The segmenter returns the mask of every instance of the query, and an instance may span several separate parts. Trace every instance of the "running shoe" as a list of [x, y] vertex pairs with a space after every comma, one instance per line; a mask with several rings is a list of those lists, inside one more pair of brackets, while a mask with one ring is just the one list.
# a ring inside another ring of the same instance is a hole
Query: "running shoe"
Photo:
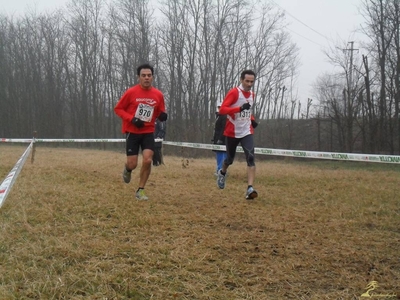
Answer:
[[131, 173], [133, 172], [128, 172], [126, 169], [126, 167], [124, 167], [123, 174], [123, 179], [125, 183], [129, 183], [131, 180]]
[[246, 199], [250, 200], [256, 198], [258, 195], [257, 191], [252, 187], [249, 187], [246, 193]]
[[227, 172], [224, 176], [221, 172], [221, 170], [219, 170], [218, 173], [217, 180], [217, 184], [220, 189], [224, 189], [225, 187], [225, 178], [227, 174]]
[[136, 199], [139, 200], [146, 200], [150, 199], [145, 195], [144, 189], [138, 189], [140, 190], [136, 192]]

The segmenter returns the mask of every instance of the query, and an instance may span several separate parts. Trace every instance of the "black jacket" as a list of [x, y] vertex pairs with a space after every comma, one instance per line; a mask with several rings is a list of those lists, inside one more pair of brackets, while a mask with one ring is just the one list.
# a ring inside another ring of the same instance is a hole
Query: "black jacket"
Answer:
[[166, 131], [166, 122], [164, 121], [160, 121], [157, 119], [156, 118], [155, 128], [154, 137], [157, 138], [161, 139], [165, 139]]
[[225, 145], [225, 137], [223, 134], [225, 128], [227, 117], [227, 115], [221, 115], [217, 113], [216, 114], [216, 120], [214, 130], [213, 141], [212, 139], [213, 144], [224, 145]]

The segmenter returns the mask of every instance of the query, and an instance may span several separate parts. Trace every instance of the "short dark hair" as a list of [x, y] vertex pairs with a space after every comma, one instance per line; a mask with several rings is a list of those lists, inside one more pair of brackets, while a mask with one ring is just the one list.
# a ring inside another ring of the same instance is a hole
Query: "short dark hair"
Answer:
[[256, 75], [254, 71], [250, 70], [244, 70], [241, 74], [240, 78], [243, 80], [245, 77], [245, 75], [254, 75], [252, 76], [256, 77]]
[[137, 67], [137, 75], [139, 76], [142, 69], [150, 69], [153, 76], [154, 74], [154, 70], [153, 66], [149, 65], [151, 64], [145, 63], [147, 64], [143, 64]]

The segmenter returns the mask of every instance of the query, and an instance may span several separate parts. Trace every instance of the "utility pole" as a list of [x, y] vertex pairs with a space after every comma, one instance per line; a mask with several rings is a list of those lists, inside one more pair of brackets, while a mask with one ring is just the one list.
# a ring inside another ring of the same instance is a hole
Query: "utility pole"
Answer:
[[353, 93], [352, 94], [353, 88], [352, 89], [353, 69], [353, 51], [357, 50], [359, 49], [354, 49], [354, 41], [350, 41], [352, 42], [348, 42], [351, 44], [351, 48], [347, 50], [349, 50], [351, 51], [350, 56], [350, 62], [349, 79], [349, 84], [350, 92], [349, 94], [351, 98]]

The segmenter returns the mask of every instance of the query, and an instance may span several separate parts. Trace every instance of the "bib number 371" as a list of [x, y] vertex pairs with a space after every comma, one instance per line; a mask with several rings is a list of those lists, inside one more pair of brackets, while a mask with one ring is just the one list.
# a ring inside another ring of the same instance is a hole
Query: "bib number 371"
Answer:
[[250, 110], [243, 110], [243, 111], [239, 113], [239, 117], [238, 119], [244, 120], [249, 119], [251, 118], [251, 114]]

